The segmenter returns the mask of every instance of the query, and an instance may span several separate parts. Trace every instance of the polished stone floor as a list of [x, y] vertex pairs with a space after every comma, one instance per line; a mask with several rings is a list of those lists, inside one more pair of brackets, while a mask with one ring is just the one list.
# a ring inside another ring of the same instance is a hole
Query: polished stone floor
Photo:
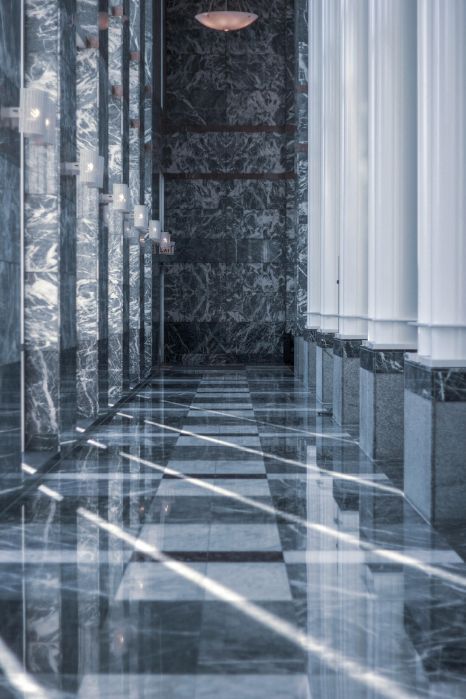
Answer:
[[340, 428], [316, 409], [315, 400], [284, 366], [240, 369], [170, 369], [153, 378], [113, 414], [39, 482], [25, 472], [33, 485], [21, 500], [0, 516], [0, 697], [107, 699], [365, 699], [417, 697], [466, 697], [466, 565], [455, 551], [411, 509], [394, 481], [361, 454], [352, 429]]

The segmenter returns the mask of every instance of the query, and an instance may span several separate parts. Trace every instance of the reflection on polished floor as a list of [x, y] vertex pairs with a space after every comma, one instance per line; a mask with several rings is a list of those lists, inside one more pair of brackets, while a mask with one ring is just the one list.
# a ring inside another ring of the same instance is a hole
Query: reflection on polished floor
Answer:
[[466, 566], [457, 553], [409, 506], [394, 483], [361, 453], [349, 430], [337, 428], [330, 418], [318, 414], [314, 399], [284, 366], [225, 370], [177, 369], [157, 374], [112, 415], [0, 520], [0, 666], [0, 697], [77, 697], [81, 699], [206, 699], [211, 698], [349, 699], [466, 696]]

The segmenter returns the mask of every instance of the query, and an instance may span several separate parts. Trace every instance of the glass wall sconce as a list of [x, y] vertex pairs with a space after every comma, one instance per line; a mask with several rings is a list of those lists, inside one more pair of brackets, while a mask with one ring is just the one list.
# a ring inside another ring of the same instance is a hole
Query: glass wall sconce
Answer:
[[149, 223], [149, 239], [157, 243], [161, 242], [160, 241], [161, 233], [161, 225], [160, 220], [151, 220]]
[[130, 209], [130, 199], [129, 188], [127, 184], [113, 183], [113, 194], [112, 198], [113, 208], [114, 211], [118, 211], [124, 213], [129, 213]]
[[103, 188], [104, 160], [103, 156], [99, 156], [96, 151], [85, 149], [81, 149], [79, 159], [79, 175], [81, 183], [93, 188]]
[[138, 204], [134, 206], [134, 225], [136, 229], [142, 230], [146, 230], [149, 226], [148, 215], [148, 211], [145, 205]]
[[171, 241], [169, 232], [162, 232], [161, 235], [159, 251], [159, 254], [164, 255], [173, 255], [175, 251], [175, 243]]
[[125, 215], [123, 226], [123, 230], [124, 238], [128, 240], [130, 244], [135, 244], [139, 243], [139, 232], [132, 224], [130, 217]]
[[20, 93], [20, 103], [19, 107], [2, 107], [0, 114], [2, 121], [12, 128], [19, 128], [19, 131], [26, 137], [30, 138], [39, 144], [54, 145], [56, 133], [55, 131], [56, 123], [56, 106], [50, 99], [47, 93], [42, 90], [34, 88], [21, 88]]

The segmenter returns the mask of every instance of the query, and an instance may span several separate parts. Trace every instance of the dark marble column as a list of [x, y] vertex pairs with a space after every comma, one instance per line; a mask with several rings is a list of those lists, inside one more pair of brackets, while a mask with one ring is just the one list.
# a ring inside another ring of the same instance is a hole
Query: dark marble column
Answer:
[[[108, 388], [109, 384], [108, 359], [108, 219], [107, 208], [100, 206], [99, 211], [99, 243], [98, 247], [99, 255], [98, 296], [99, 296], [98, 311], [98, 390], [99, 414], [108, 408]], [[109, 95], [110, 91], [108, 69], [108, 0], [99, 0], [99, 39], [98, 110], [98, 121], [99, 153], [104, 159], [103, 192], [109, 193], [108, 161], [109, 163], [108, 131]]]
[[[108, 227], [108, 357], [109, 375], [108, 396], [109, 404], [113, 404], [123, 396], [123, 339], [124, 329], [123, 325], [124, 305], [124, 259], [123, 216], [110, 205]], [[108, 46], [108, 62], [110, 95], [108, 109], [108, 171], [109, 189], [111, 193], [113, 184], [125, 182], [123, 170], [124, 152], [122, 127], [124, 106], [123, 70], [122, 68], [124, 15], [112, 14], [113, 4], [109, 9]], [[124, 7], [115, 3], [115, 10]]]
[[[82, 418], [92, 418], [97, 416], [99, 403], [98, 388], [98, 315], [99, 293], [98, 283], [99, 269], [99, 191], [78, 183], [77, 261], [77, 336], [78, 340], [77, 363], [77, 394], [78, 416]], [[76, 79], [77, 109], [76, 113], [78, 158], [80, 148], [99, 152], [99, 79], [98, 14], [97, 5], [86, 0], [77, 0], [77, 16], [78, 30], [85, 45], [77, 54], [77, 72]]]
[[363, 346], [360, 351], [360, 446], [369, 457], [378, 460], [403, 460], [403, 422], [404, 350], [378, 350]]
[[76, 262], [75, 234], [76, 226], [76, 185], [73, 178], [60, 176], [60, 161], [76, 161], [75, 124], [75, 56], [74, 1], [58, 2], [54, 0], [26, 0], [26, 70], [25, 85], [46, 91], [57, 107], [59, 128], [56, 133], [56, 142], [52, 147], [26, 142], [25, 227], [25, 311], [26, 445], [28, 449], [57, 449], [60, 442], [67, 442], [74, 437], [75, 401], [76, 312], [75, 308]]
[[[0, 433], [0, 490], [14, 488], [20, 481], [21, 423], [21, 397], [20, 324], [21, 320], [20, 297], [21, 276], [20, 253], [20, 137], [17, 130], [8, 128], [7, 124], [0, 123], [0, 205], [2, 213], [0, 220]], [[20, 4], [15, 0], [4, 0], [0, 5], [0, 88], [2, 107], [15, 107], [19, 106], [21, 30]]]
[[[141, 99], [140, 84], [143, 73], [141, 69], [141, 9], [139, 0], [132, 0], [130, 6], [129, 28], [130, 32], [129, 96], [129, 117], [130, 121], [129, 140], [129, 186], [133, 205], [144, 203], [144, 195], [142, 190], [141, 155], [142, 146], [141, 129]], [[129, 383], [131, 387], [138, 383], [140, 376], [140, 311], [141, 303], [140, 294], [141, 290], [140, 267], [141, 248], [139, 243], [133, 237], [129, 243], [129, 340]]]
[[404, 483], [406, 496], [429, 521], [435, 524], [466, 521], [466, 472], [465, 465], [466, 443], [466, 368], [439, 368], [427, 366], [408, 353], [405, 358], [404, 407], [405, 434], [404, 443]]

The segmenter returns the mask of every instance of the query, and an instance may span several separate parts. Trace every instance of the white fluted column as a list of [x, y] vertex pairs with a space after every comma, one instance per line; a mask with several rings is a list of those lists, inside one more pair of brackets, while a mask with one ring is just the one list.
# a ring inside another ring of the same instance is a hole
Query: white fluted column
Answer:
[[368, 260], [369, 278], [368, 303], [368, 340], [374, 348], [408, 348], [416, 346], [416, 327], [408, 323], [417, 321], [417, 262], [416, 258], [417, 202], [416, 167], [417, 163], [416, 98], [416, 0], [370, 0], [369, 11], [369, 230]]
[[336, 332], [338, 328], [338, 260], [340, 213], [340, 174], [341, 162], [340, 139], [341, 84], [341, 0], [324, 0], [322, 7], [322, 164], [321, 175], [322, 179], [321, 270], [321, 312], [320, 329], [325, 332]]
[[367, 257], [368, 195], [367, 182], [368, 160], [368, 0], [342, 0], [341, 51], [342, 88], [341, 115], [341, 197], [340, 220], [340, 274], [339, 297], [339, 336], [343, 338], [367, 338], [367, 290], [368, 280]]
[[309, 111], [308, 139], [309, 147], [309, 181], [308, 252], [308, 303], [307, 328], [316, 328], [320, 327], [321, 293], [321, 209], [322, 145], [322, 9], [322, 0], [314, 0], [310, 3], [309, 12]]
[[450, 363], [457, 366], [466, 365], [466, 73], [466, 4], [464, 0], [419, 0], [418, 64], [419, 104], [419, 315], [418, 335], [420, 356], [430, 358], [434, 364]]

